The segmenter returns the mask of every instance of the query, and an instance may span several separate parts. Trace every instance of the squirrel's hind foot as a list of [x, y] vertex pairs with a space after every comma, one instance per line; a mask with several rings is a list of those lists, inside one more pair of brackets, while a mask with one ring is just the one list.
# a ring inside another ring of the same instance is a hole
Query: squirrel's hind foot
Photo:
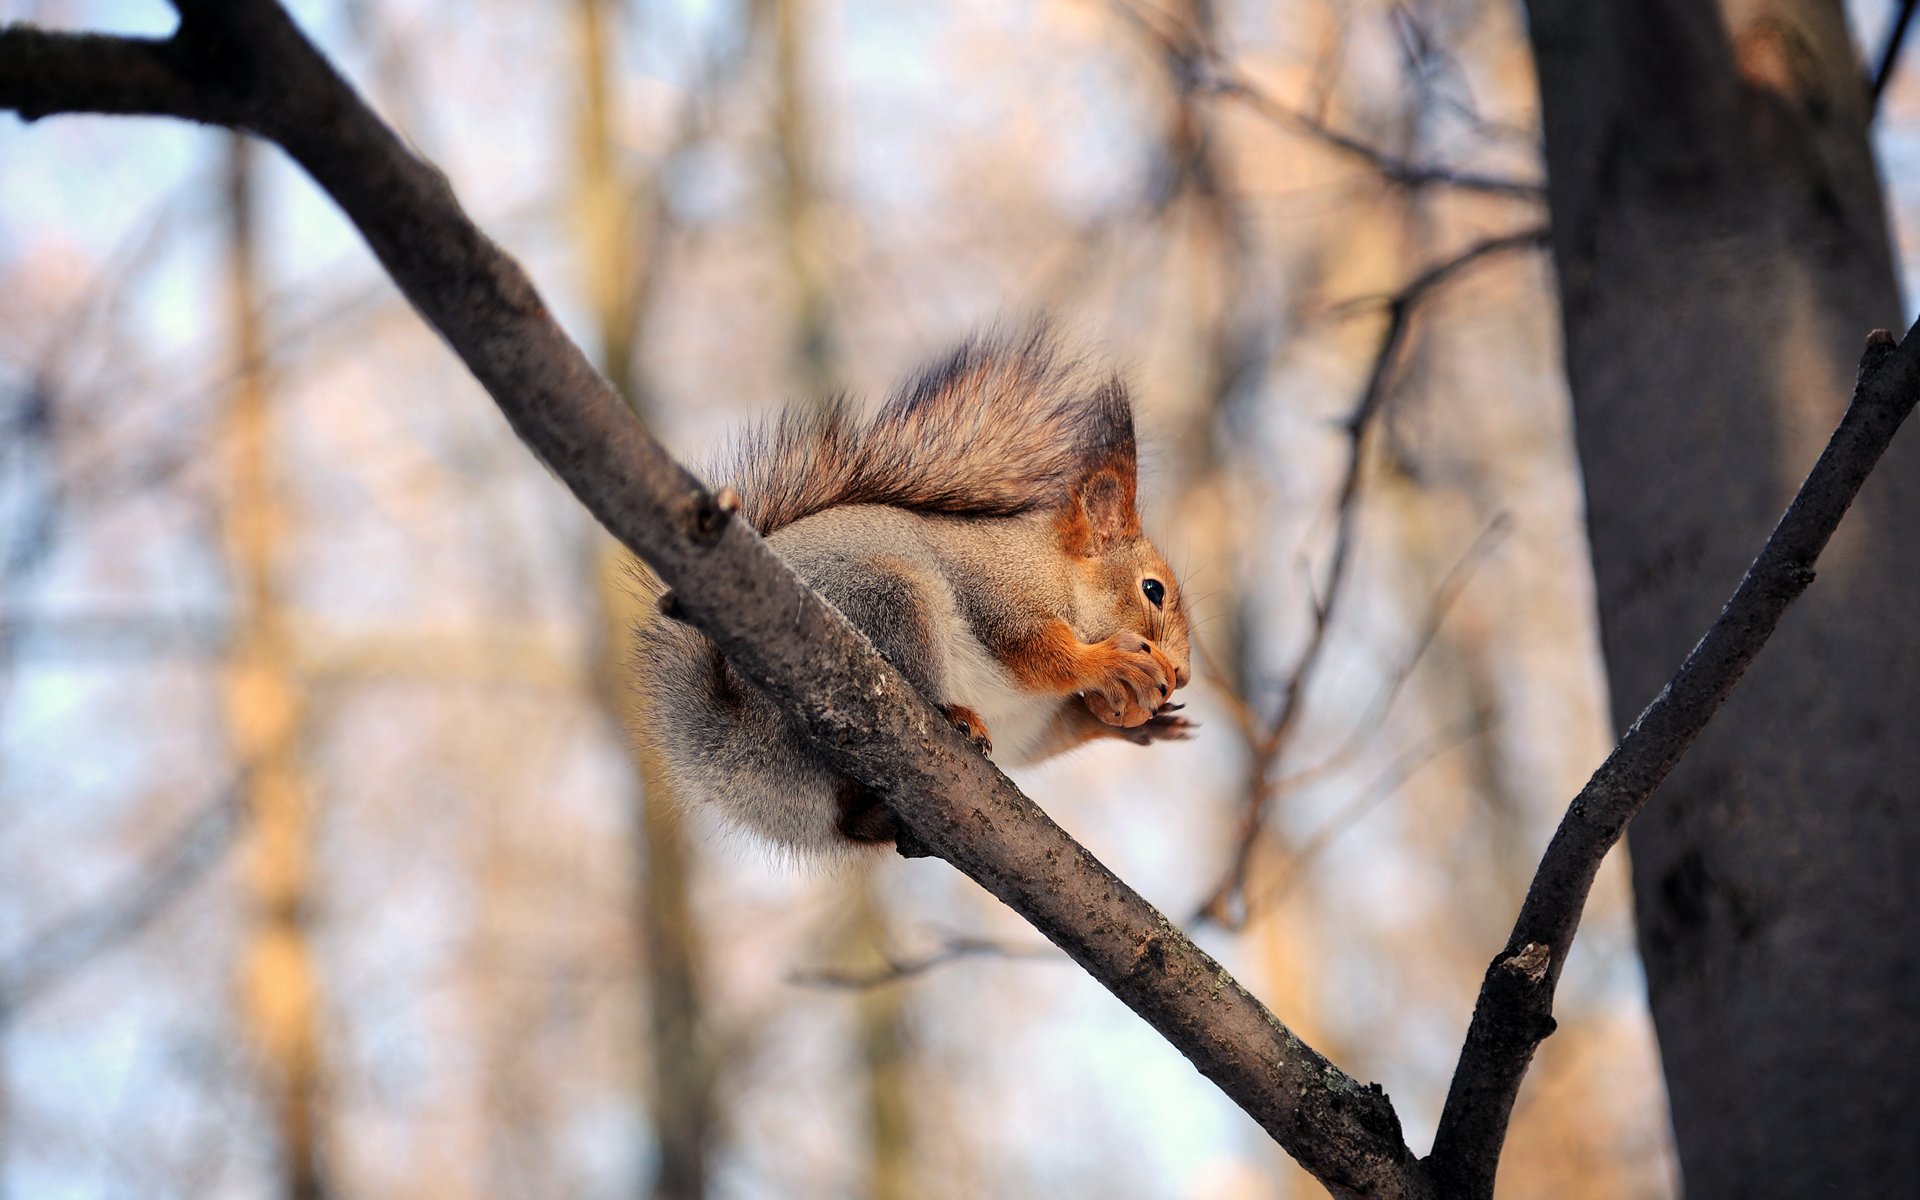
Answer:
[[984, 755], [991, 755], [993, 745], [989, 732], [980, 714], [969, 706], [956, 704], [944, 705], [942, 710], [954, 726]]

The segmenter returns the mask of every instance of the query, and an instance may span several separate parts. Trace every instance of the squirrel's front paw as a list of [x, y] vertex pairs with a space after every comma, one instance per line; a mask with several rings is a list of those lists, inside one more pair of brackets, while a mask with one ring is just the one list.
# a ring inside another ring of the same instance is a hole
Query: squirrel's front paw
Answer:
[[1171, 693], [1177, 676], [1173, 664], [1152, 641], [1137, 633], [1122, 632], [1107, 639], [1096, 648], [1103, 658], [1099, 665], [1100, 681], [1083, 693], [1089, 711], [1104, 724], [1126, 728], [1142, 726], [1154, 718]]
[[1185, 705], [1168, 702], [1161, 705], [1148, 721], [1114, 734], [1138, 745], [1146, 746], [1158, 741], [1189, 740], [1199, 727], [1197, 723], [1177, 714]]
[[985, 724], [977, 711], [964, 705], [952, 704], [943, 706], [942, 710], [955, 727], [972, 742], [983, 755], [991, 755], [992, 742]]

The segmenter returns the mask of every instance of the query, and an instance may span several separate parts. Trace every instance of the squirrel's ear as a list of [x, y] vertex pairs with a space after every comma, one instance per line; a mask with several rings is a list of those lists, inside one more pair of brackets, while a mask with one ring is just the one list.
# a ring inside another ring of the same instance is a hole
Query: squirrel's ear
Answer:
[[1136, 475], [1129, 464], [1115, 462], [1094, 471], [1074, 490], [1074, 504], [1064, 532], [1069, 548], [1083, 556], [1099, 557], [1117, 542], [1137, 537], [1141, 530], [1135, 506]]

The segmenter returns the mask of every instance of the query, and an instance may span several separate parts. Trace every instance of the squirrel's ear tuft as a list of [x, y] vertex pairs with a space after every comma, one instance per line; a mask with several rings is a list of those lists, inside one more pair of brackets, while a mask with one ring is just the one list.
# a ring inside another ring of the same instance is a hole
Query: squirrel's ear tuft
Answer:
[[1077, 439], [1082, 460], [1087, 466], [1089, 476], [1100, 470], [1110, 468], [1132, 472], [1137, 456], [1131, 404], [1123, 381], [1115, 374], [1095, 388], [1085, 402], [1079, 405]]

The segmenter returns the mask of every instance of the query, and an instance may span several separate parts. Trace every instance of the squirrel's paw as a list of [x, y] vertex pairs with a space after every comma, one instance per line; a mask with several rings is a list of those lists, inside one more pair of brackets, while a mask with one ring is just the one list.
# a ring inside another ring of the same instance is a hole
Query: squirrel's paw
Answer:
[[1135, 744], [1145, 746], [1156, 742], [1189, 740], [1200, 726], [1195, 722], [1177, 714], [1185, 705], [1168, 702], [1161, 705], [1149, 720], [1138, 726], [1116, 731], [1115, 735]]
[[1153, 719], [1171, 694], [1177, 677], [1175, 667], [1158, 646], [1140, 634], [1124, 631], [1109, 638], [1095, 648], [1101, 659], [1098, 665], [1099, 681], [1084, 692], [1087, 708], [1103, 723], [1128, 729], [1140, 727]]
[[992, 742], [985, 724], [977, 711], [964, 705], [951, 704], [943, 706], [942, 710], [955, 727], [972, 742], [983, 755], [991, 755]]

